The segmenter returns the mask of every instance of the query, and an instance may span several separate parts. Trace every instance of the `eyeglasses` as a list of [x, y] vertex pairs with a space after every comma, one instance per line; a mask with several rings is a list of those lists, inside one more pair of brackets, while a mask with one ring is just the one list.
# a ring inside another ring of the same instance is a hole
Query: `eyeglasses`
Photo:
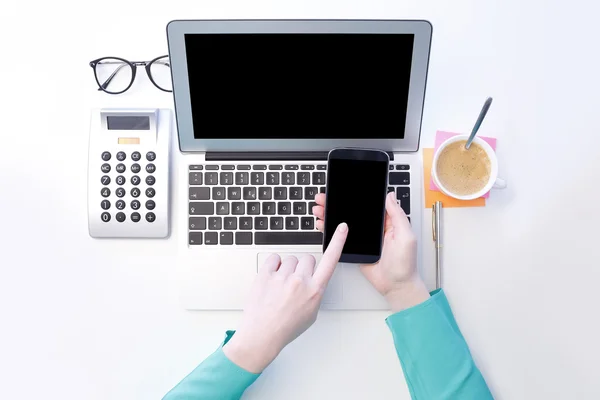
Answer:
[[172, 87], [170, 65], [168, 55], [164, 55], [156, 58], [150, 61], [136, 61], [132, 62], [118, 57], [104, 57], [94, 60], [89, 63], [93, 69], [95, 78], [100, 90], [110, 94], [120, 94], [128, 90], [132, 85], [135, 79], [138, 66], [144, 66], [147, 74], [151, 82], [159, 89], [166, 92], [172, 92]]

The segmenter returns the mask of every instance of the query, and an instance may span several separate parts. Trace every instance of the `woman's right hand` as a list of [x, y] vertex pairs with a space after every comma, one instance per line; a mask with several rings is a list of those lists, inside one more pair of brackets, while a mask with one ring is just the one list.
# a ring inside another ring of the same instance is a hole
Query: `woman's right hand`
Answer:
[[[385, 298], [394, 312], [406, 309], [421, 303], [429, 298], [429, 293], [417, 270], [417, 240], [411, 229], [410, 224], [404, 212], [395, 199], [394, 193], [389, 193], [386, 199], [386, 213], [384, 227], [384, 244], [380, 260], [374, 264], [360, 266], [362, 272], [371, 283]], [[318, 218], [316, 226], [322, 232], [324, 228], [325, 194], [318, 194], [315, 199], [317, 205], [313, 207], [313, 214]]]

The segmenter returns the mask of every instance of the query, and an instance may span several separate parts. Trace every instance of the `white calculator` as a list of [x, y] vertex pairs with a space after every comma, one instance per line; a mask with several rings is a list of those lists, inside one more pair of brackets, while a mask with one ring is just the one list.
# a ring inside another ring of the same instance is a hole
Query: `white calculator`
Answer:
[[96, 109], [92, 110], [90, 134], [88, 176], [88, 220], [90, 236], [97, 238], [163, 238], [169, 236], [169, 166], [171, 119], [171, 109]]

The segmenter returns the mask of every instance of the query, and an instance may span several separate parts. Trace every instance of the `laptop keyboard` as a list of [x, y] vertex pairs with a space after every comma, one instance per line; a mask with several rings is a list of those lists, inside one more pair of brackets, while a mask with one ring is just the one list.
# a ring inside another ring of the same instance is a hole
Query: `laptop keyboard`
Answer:
[[[322, 245], [322, 233], [315, 229], [316, 218], [311, 214], [316, 194], [325, 193], [326, 177], [326, 163], [282, 163], [243, 165], [222, 164], [189, 165], [189, 206], [188, 245]], [[399, 202], [406, 214], [410, 216], [410, 165], [390, 163], [388, 192], [394, 191]], [[360, 177], [356, 177], [356, 190], [360, 190]]]

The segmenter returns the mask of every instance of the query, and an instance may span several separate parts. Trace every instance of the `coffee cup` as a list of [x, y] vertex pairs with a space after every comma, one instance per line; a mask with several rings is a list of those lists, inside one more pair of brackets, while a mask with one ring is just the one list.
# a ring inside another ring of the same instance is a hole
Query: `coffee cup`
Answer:
[[493, 188], [500, 189], [506, 188], [506, 181], [498, 177], [498, 162], [496, 154], [490, 145], [482, 139], [475, 137], [469, 149], [463, 148], [468, 139], [468, 135], [458, 135], [447, 139], [440, 145], [433, 157], [432, 178], [441, 192], [451, 197], [461, 200], [472, 200], [483, 196]]

